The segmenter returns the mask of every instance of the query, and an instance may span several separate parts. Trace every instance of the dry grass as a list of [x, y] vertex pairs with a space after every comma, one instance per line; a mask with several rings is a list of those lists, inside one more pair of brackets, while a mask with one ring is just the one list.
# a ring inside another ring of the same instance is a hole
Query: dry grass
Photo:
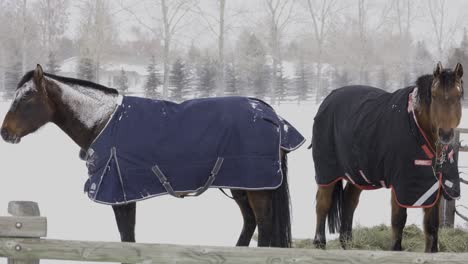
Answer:
[[[367, 250], [389, 250], [391, 245], [391, 228], [383, 225], [372, 227], [357, 227], [353, 229], [353, 240], [350, 244], [350, 249]], [[439, 248], [441, 252], [468, 252], [468, 234], [467, 230], [459, 228], [453, 229], [439, 229]], [[415, 225], [410, 225], [405, 227], [403, 237], [403, 251], [424, 252], [424, 233]], [[294, 240], [294, 247], [301, 248], [314, 248], [311, 239], [298, 240]], [[327, 249], [342, 249], [337, 238], [336, 240], [327, 241]]]

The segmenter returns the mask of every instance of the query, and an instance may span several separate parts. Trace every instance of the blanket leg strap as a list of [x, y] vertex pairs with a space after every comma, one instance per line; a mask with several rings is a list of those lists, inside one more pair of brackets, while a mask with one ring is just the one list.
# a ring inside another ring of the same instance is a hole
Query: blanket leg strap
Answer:
[[152, 169], [153, 173], [157, 176], [159, 180], [168, 193], [173, 196], [179, 198], [184, 198], [175, 192], [167, 178], [166, 178], [164, 174], [156, 164]]
[[223, 164], [224, 158], [220, 157], [219, 156], [215, 164], [207, 181], [203, 187], [198, 190], [197, 191], [195, 194], [191, 195], [185, 195], [188, 196], [198, 196], [205, 192], [213, 183], [216, 177], [216, 176], [221, 168], [222, 164]]
[[183, 198], [187, 196], [191, 196], [195, 197], [200, 195], [206, 191], [213, 183], [215, 180], [216, 176], [220, 170], [224, 160], [224, 158], [220, 157], [218, 157], [218, 158], [211, 172], [211, 173], [203, 187], [199, 188], [193, 195], [189, 194], [180, 194], [176, 193], [167, 178], [157, 165], [155, 165], [152, 169], [153, 173], [157, 176], [159, 180], [168, 193], [173, 196], [179, 198]]

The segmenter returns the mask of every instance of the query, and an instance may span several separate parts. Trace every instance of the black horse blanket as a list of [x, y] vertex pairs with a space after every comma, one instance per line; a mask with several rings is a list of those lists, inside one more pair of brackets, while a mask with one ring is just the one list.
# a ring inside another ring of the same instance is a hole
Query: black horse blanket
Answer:
[[119, 204], [137, 201], [164, 194], [170, 194], [180, 198], [182, 194], [193, 193], [200, 194], [210, 187], [243, 189], [248, 190], [275, 189], [281, 185], [282, 181], [280, 150], [288, 152], [294, 150], [303, 144], [304, 138], [294, 127], [277, 115], [269, 105], [257, 99], [241, 97], [209, 98], [185, 101], [179, 104], [167, 101], [133, 97], [123, 97], [122, 103], [118, 107], [104, 129], [87, 150], [87, 162], [89, 178], [84, 186], [89, 198], [97, 202], [107, 204]]
[[391, 188], [396, 195], [398, 204], [404, 207], [429, 207], [434, 205], [442, 187], [447, 198], [458, 198], [460, 194], [460, 187], [457, 163], [453, 154], [453, 149], [448, 146], [444, 146], [443, 159], [436, 159], [435, 153], [418, 124], [413, 109], [414, 104], [417, 103], [417, 88], [411, 87], [398, 90], [393, 93], [389, 93], [377, 88], [365, 86], [348, 86], [333, 91], [323, 102], [319, 108], [314, 120], [312, 141], [317, 183], [321, 185], [328, 185], [340, 180], [344, 179], [363, 189]]

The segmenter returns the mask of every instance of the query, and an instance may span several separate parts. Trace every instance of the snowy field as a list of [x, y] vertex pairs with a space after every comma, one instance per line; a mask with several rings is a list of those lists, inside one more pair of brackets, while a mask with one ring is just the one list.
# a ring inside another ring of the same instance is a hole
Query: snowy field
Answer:
[[[65, 134], [54, 125], [50, 124], [34, 134], [25, 137], [19, 145], [13, 145], [0, 141], [0, 158], [2, 183], [0, 187], [0, 215], [6, 215], [8, 200], [31, 200], [39, 203], [42, 215], [48, 218], [48, 238], [102, 241], [120, 241], [111, 207], [91, 202], [83, 192], [83, 186], [87, 176], [86, 166], [78, 157], [79, 149]], [[138, 242], [233, 246], [236, 242], [242, 226], [242, 219], [238, 208], [234, 202], [226, 197], [218, 189], [211, 189], [200, 197], [180, 199], [164, 196], [137, 203], [137, 214], [136, 237]], [[298, 150], [289, 155], [289, 179], [293, 210], [293, 237], [298, 238], [312, 238], [314, 234], [315, 220], [315, 195], [316, 189], [311, 151], [306, 149], [310, 142], [312, 122], [316, 109], [315, 105], [290, 103], [274, 107], [281, 116], [289, 121], [307, 138], [307, 142]], [[386, 189], [363, 192], [355, 217], [355, 224], [370, 226], [381, 224], [390, 224], [390, 192]], [[423, 213], [421, 209], [410, 209], [407, 223], [421, 225]], [[9, 102], [0, 102], [0, 122], [9, 108]], [[464, 108], [464, 117], [461, 127], [468, 127], [468, 111]], [[460, 166], [468, 165], [468, 155], [462, 154], [460, 158]], [[464, 196], [458, 203], [468, 205], [468, 196]], [[462, 221], [457, 217], [456, 224], [463, 225]], [[43, 261], [40, 263], [60, 263], [53, 261]], [[462, 185], [462, 191], [468, 191], [467, 187]], [[0, 260], [1, 264], [7, 260]]]

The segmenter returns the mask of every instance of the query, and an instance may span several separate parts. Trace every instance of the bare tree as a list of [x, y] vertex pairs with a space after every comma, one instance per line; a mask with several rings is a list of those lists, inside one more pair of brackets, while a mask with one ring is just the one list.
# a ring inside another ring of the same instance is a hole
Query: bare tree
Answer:
[[413, 5], [414, 1], [408, 0], [394, 0], [394, 2], [393, 3], [396, 15], [396, 20], [398, 28], [399, 35], [409, 37], [410, 34], [413, 17], [412, 18]]
[[274, 102], [276, 98], [276, 92], [278, 91], [279, 85], [278, 78], [282, 78], [282, 67], [281, 44], [281, 38], [287, 26], [291, 21], [292, 16], [293, 12], [293, 8], [295, 4], [295, 0], [265, 0], [267, 8], [268, 17], [269, 21], [268, 22], [270, 33], [270, 47], [272, 51], [272, 57], [273, 61], [272, 66], [272, 86], [273, 90], [272, 97], [272, 101]]
[[399, 50], [399, 66], [398, 64], [400, 79], [400, 85], [403, 86], [408, 85], [407, 81], [405, 78], [411, 70], [410, 69], [411, 47], [412, 43], [411, 34], [411, 27], [413, 23], [414, 17], [413, 18], [414, 1], [408, 0], [393, 0], [392, 4], [392, 8], [394, 12], [394, 19], [397, 29], [400, 49]]
[[22, 71], [23, 75], [26, 71], [26, 63], [27, 43], [27, 0], [23, 0], [22, 11], [22, 26], [21, 45], [21, 55]]
[[214, 0], [217, 5], [216, 15], [212, 14], [207, 10], [201, 6], [197, 4], [195, 11], [201, 18], [204, 21], [209, 32], [216, 37], [217, 41], [218, 50], [217, 67], [217, 78], [216, 82], [217, 90], [216, 94], [219, 96], [224, 94], [225, 88], [225, 47], [226, 23], [226, 19], [225, 15], [226, 11], [226, 0]]
[[313, 25], [313, 34], [317, 49], [316, 68], [316, 102], [320, 101], [321, 96], [323, 95], [322, 78], [322, 73], [324, 46], [327, 37], [330, 31], [331, 23], [339, 9], [338, 8], [338, 0], [306, 0], [307, 9]]
[[40, 0], [36, 2], [35, 1], [34, 5], [37, 16], [37, 22], [39, 26], [41, 33], [40, 35], [41, 39], [42, 45], [46, 50], [47, 56], [56, 49], [56, 42], [58, 38], [64, 34], [68, 21], [68, 14], [67, 10], [69, 2], [68, 0]]
[[173, 39], [174, 35], [180, 28], [182, 24], [183, 19], [191, 9], [190, 3], [192, 3], [192, 0], [159, 0], [161, 10], [163, 27], [163, 38], [164, 42], [163, 57], [163, 96], [165, 99], [168, 95], [169, 80], [170, 70], [170, 53], [171, 43]]
[[446, 0], [436, 0], [438, 1], [428, 0], [428, 9], [430, 16], [431, 21], [433, 30], [437, 45], [438, 52], [440, 57], [442, 57], [443, 51], [443, 44], [445, 35], [444, 33], [445, 29], [446, 9]]
[[79, 34], [80, 54], [88, 53], [93, 59], [95, 73], [94, 76], [96, 81], [100, 82], [100, 73], [101, 63], [111, 51], [111, 48], [114, 43], [117, 34], [110, 8], [110, 4], [108, 0], [83, 0], [79, 6], [81, 15]]
[[450, 22], [448, 18], [451, 17], [450, 16], [446, 0], [427, 0], [427, 9], [431, 23], [434, 36], [436, 42], [439, 60], [441, 60], [444, 56], [444, 51], [447, 43], [453, 40], [452, 38], [456, 30], [460, 28], [455, 25], [459, 24], [458, 17], [454, 22]]
[[367, 50], [367, 10], [365, 0], [358, 0], [358, 24], [359, 40], [361, 48], [361, 57], [359, 65], [360, 65], [359, 70], [359, 80], [361, 83], [364, 78], [366, 68], [366, 64], [368, 60], [367, 55], [366, 48]]

